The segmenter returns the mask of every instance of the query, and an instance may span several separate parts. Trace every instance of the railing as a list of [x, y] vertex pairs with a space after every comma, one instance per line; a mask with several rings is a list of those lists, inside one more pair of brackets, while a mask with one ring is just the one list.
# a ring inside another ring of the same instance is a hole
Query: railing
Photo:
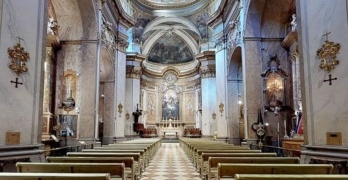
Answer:
[[136, 12], [136, 11], [133, 7], [131, 3], [131, 0], [120, 0], [121, 4], [123, 9], [129, 16], [134, 17], [134, 15]]
[[251, 144], [250, 147], [250, 149], [255, 150], [261, 150], [262, 152], [269, 153], [276, 153], [278, 157], [300, 157], [301, 155], [301, 151], [297, 150], [289, 149], [284, 149], [280, 147], [271, 146], [265, 145], [260, 146], [255, 144]]
[[221, 0], [211, 0], [208, 7], [207, 6], [206, 13], [210, 16], [216, 12], [219, 7], [221, 3]]
[[67, 152], [81, 152], [83, 148], [84, 149], [93, 149], [94, 145], [95, 144], [82, 144], [84, 145], [79, 145], [69, 146], [57, 148], [52, 149], [48, 150], [45, 150], [45, 156], [66, 156]]

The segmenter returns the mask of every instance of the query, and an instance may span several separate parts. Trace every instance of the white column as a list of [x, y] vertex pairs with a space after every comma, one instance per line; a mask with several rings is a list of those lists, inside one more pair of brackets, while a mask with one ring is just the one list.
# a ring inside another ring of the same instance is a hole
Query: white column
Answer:
[[115, 135], [116, 141], [120, 141], [124, 140], [125, 134], [125, 114], [126, 114], [125, 110], [126, 80], [126, 58], [125, 49], [127, 48], [127, 44], [125, 40], [119, 40], [118, 45], [117, 43], [116, 58], [116, 62], [115, 60], [116, 65], [115, 70], [116, 68], [115, 75], [115, 107]]
[[216, 129], [213, 127], [211, 128], [211, 124], [215, 124], [217, 123], [213, 123], [212, 114], [214, 113], [219, 114], [217, 113], [216, 102], [216, 88], [215, 67], [215, 55], [214, 51], [207, 51], [197, 55], [196, 57], [201, 63], [201, 80], [202, 102], [202, 135], [205, 136], [209, 136], [214, 135], [211, 133], [211, 129]]
[[225, 139], [228, 135], [227, 130], [228, 126], [227, 119], [227, 112], [228, 106], [226, 93], [227, 87], [227, 63], [225, 42], [224, 37], [219, 37], [222, 39], [218, 45], [217, 52], [215, 53], [216, 57], [216, 69], [218, 69], [218, 71], [216, 71], [216, 88], [217, 96], [216, 94], [217, 107], [216, 105], [217, 110], [216, 114], [217, 114], [216, 118], [217, 124], [217, 137]]
[[[124, 135], [133, 135], [135, 134], [130, 126], [132, 126], [134, 122], [134, 117], [131, 113], [136, 112], [137, 106], [140, 102], [140, 83], [141, 67], [141, 63], [145, 58], [145, 56], [140, 55], [136, 53], [137, 54], [127, 54], [126, 71], [126, 86], [125, 99], [126, 97], [125, 106], [125, 110], [127, 114], [127, 111], [130, 115], [130, 119], [125, 123], [126, 134]], [[141, 118], [140, 116], [138, 120], [142, 119]], [[139, 109], [142, 107], [138, 107]]]

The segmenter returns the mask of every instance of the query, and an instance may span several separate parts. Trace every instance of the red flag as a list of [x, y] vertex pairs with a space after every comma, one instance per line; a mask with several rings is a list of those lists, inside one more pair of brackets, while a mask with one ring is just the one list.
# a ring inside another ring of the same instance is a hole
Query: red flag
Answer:
[[297, 134], [299, 134], [303, 135], [303, 116], [302, 116], [299, 122], [297, 130]]

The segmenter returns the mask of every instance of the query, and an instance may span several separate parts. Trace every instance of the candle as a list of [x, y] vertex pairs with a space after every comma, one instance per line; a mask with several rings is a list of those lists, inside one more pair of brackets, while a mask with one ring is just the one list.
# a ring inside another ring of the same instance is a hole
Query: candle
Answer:
[[279, 122], [277, 125], [277, 131], [279, 134]]

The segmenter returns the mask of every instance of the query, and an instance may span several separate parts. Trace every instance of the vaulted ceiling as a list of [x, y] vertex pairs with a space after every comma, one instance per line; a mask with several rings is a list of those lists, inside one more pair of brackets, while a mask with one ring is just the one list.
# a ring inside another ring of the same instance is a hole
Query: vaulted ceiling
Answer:
[[162, 16], [166, 17], [171, 16], [186, 16], [194, 14], [201, 10], [207, 6], [210, 0], [134, 0], [133, 3], [139, 10], [149, 15], [158, 16]]

